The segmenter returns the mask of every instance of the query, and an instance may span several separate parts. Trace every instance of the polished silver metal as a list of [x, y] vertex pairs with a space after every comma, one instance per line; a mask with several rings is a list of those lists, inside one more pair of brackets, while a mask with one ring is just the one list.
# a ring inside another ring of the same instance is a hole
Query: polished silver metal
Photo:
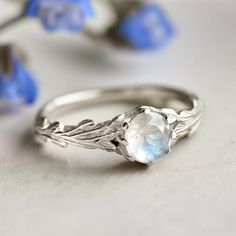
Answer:
[[[139, 114], [144, 113], [148, 114], [151, 111], [157, 112], [165, 118], [172, 129], [170, 143], [170, 147], [174, 145], [179, 139], [190, 135], [196, 131], [200, 123], [203, 106], [201, 100], [196, 96], [186, 92], [176, 89], [153, 85], [142, 85], [130, 87], [97, 89], [77, 92], [61, 96], [54, 99], [41, 108], [37, 116], [35, 126], [36, 134], [40, 136], [44, 141], [49, 141], [64, 147], [70, 144], [84, 148], [93, 149], [97, 148], [111, 152], [115, 152], [123, 156], [128, 160], [135, 161], [135, 157], [129, 155], [127, 151], [127, 141], [125, 138], [125, 131], [128, 129], [130, 121]], [[65, 125], [58, 121], [51, 121], [50, 116], [57, 112], [68, 112], [68, 108], [72, 109], [80, 107], [81, 108], [93, 105], [107, 103], [120, 102], [141, 104], [132, 109], [107, 121], [98, 123], [88, 119], [80, 121], [77, 125]]]

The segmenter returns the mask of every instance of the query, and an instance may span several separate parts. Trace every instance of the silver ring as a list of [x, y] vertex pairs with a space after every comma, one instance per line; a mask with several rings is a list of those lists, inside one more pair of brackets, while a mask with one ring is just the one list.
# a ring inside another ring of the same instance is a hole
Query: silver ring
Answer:
[[[170, 151], [170, 149], [178, 140], [195, 132], [199, 126], [203, 107], [201, 101], [198, 97], [187, 92], [175, 89], [153, 85], [145, 86], [127, 87], [123, 88], [97, 89], [77, 92], [61, 96], [54, 99], [41, 108], [37, 116], [35, 126], [36, 134], [40, 136], [44, 141], [49, 141], [59, 145], [65, 148], [69, 144], [89, 149], [99, 149], [120, 154], [128, 160], [147, 164], [152, 163], [158, 160]], [[51, 121], [50, 116], [56, 112], [60, 111], [65, 113], [69, 108], [84, 107], [99, 104], [103, 104], [108, 102], [116, 102], [135, 103], [138, 105], [132, 109], [109, 120], [103, 122], [97, 123], [89, 119], [85, 119], [74, 125], [65, 125], [58, 121]]]

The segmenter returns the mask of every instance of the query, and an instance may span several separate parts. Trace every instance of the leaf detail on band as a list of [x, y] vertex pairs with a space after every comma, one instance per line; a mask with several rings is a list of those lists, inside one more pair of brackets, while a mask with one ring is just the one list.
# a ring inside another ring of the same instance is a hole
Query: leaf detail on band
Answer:
[[178, 137], [182, 137], [186, 135], [187, 134], [192, 134], [198, 127], [200, 123], [200, 116], [202, 109], [202, 104], [198, 101], [194, 101], [194, 109], [192, 110], [184, 110], [180, 112], [179, 117], [179, 122], [175, 128], [174, 129]]
[[94, 149], [98, 148], [103, 149], [109, 151], [113, 151], [117, 149], [116, 145], [112, 142], [116, 137], [119, 129], [115, 121], [118, 118], [112, 120], [99, 123], [96, 123], [92, 120], [84, 120], [80, 122], [74, 126], [65, 126], [59, 122], [54, 122], [50, 124], [46, 127], [42, 129], [37, 130], [39, 135], [48, 138], [48, 140], [53, 142], [61, 146], [66, 146], [70, 144], [77, 146], [84, 147], [90, 149]]

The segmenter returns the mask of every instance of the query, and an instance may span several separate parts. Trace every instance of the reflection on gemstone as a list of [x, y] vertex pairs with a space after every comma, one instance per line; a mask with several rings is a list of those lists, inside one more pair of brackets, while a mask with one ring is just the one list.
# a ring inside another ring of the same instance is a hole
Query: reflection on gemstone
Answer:
[[148, 114], [143, 113], [138, 115], [132, 119], [127, 130], [126, 129], [125, 137], [128, 143], [127, 150], [130, 156], [134, 157], [136, 161], [143, 163], [150, 163], [160, 158], [169, 151], [169, 147], [171, 130], [165, 118], [161, 114], [152, 111]]

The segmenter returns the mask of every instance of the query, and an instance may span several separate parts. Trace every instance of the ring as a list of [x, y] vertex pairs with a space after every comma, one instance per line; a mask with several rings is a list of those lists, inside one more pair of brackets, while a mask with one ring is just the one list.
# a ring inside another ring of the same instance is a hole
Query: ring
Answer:
[[[176, 89], [153, 85], [138, 86], [119, 88], [109, 88], [81, 91], [61, 96], [54, 99], [47, 103], [39, 112], [36, 118], [35, 127], [36, 134], [41, 137], [44, 141], [49, 141], [64, 147], [68, 146], [69, 144], [89, 149], [101, 149], [110, 152], [114, 152], [121, 155], [130, 161], [134, 161], [146, 164], [152, 163], [159, 159], [169, 152], [171, 147], [180, 139], [184, 137], [189, 136], [196, 131], [200, 123], [203, 107], [202, 102], [198, 97], [187, 92]], [[50, 116], [56, 112], [66, 112], [70, 108], [83, 108], [87, 106], [119, 102], [137, 104], [134, 108], [109, 120], [97, 123], [90, 119], [86, 119], [81, 121], [75, 125], [65, 125], [58, 121], [51, 121]]]

